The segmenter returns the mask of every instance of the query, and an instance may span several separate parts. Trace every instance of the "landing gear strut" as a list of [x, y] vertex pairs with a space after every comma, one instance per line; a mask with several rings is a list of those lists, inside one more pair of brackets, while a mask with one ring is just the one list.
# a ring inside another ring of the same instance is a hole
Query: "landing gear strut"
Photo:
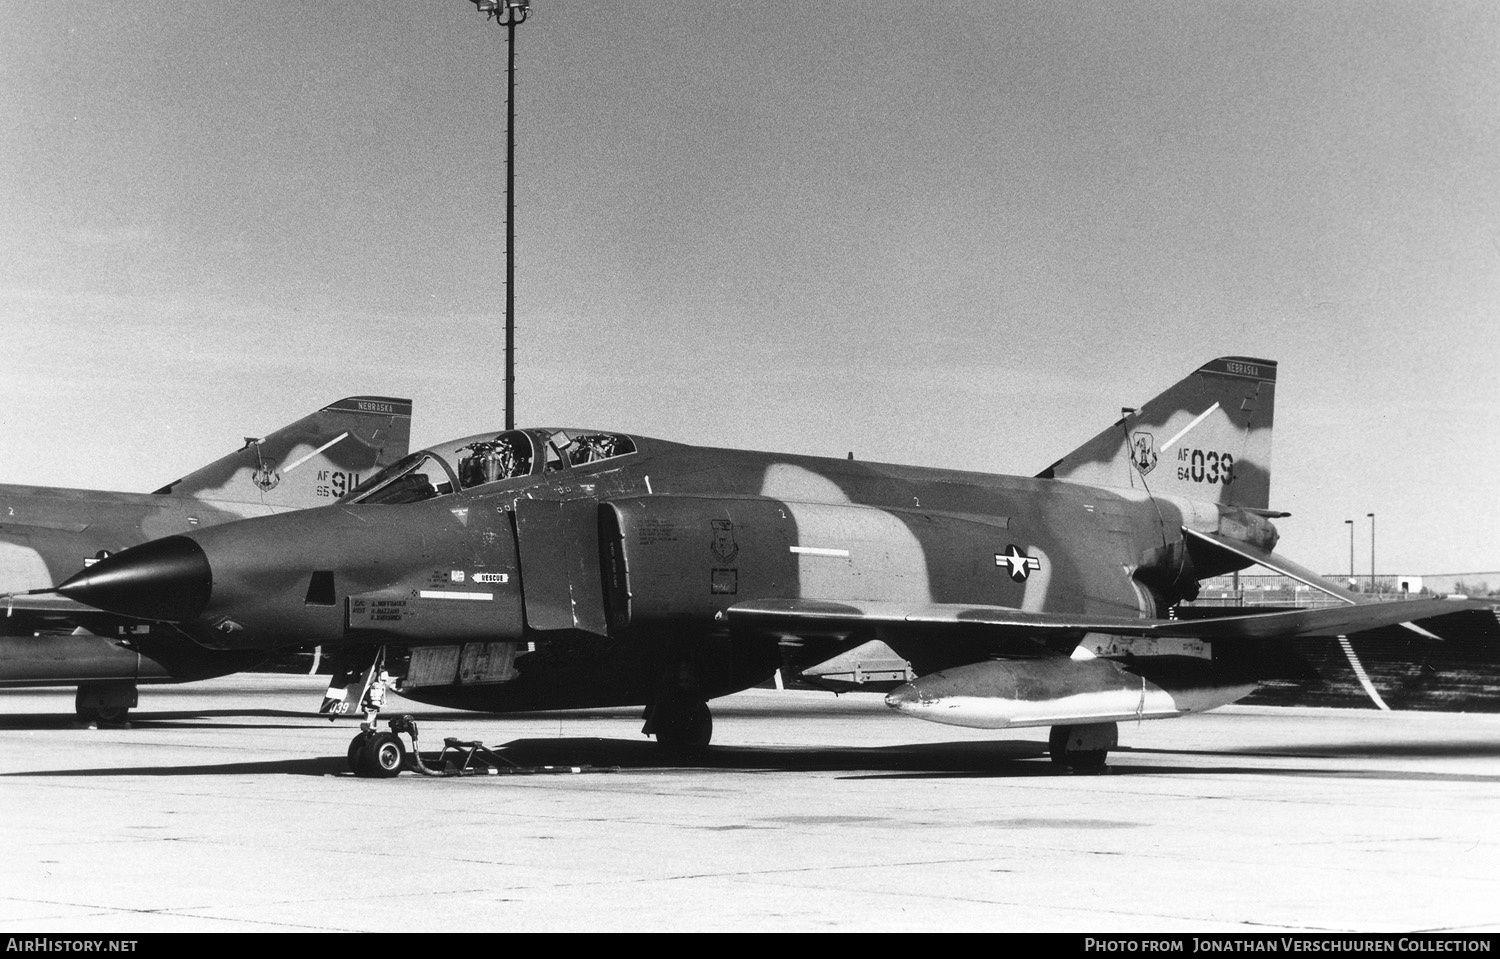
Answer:
[[1053, 762], [1075, 770], [1100, 770], [1104, 768], [1108, 751], [1118, 745], [1118, 732], [1116, 723], [1093, 723], [1074, 725], [1061, 725], [1052, 727], [1049, 738], [1049, 752]]

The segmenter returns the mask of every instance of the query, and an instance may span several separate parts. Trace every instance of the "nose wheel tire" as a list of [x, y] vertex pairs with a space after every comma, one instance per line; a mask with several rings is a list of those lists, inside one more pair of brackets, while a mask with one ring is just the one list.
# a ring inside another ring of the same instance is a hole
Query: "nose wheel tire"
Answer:
[[365, 740], [369, 734], [362, 732], [352, 739], [348, 747], [347, 758], [350, 770], [358, 774], [361, 768], [359, 756], [365, 745]]
[[405, 764], [406, 750], [400, 738], [393, 733], [385, 732], [371, 733], [365, 732], [355, 737], [348, 749], [349, 764], [353, 772], [361, 778], [391, 778], [399, 774]]

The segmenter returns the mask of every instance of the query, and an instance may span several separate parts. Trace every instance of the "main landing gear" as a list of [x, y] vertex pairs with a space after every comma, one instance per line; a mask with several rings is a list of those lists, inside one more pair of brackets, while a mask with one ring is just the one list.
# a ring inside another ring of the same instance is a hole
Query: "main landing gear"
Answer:
[[659, 745], [671, 749], [692, 751], [706, 748], [711, 741], [713, 728], [712, 715], [704, 700], [680, 696], [665, 697], [646, 709], [643, 734], [655, 736]]
[[81, 721], [92, 724], [124, 725], [130, 710], [138, 704], [138, 690], [132, 681], [118, 682], [102, 682], [82, 683], [78, 686], [75, 701], [75, 712]]
[[1118, 731], [1116, 723], [1091, 723], [1093, 724], [1061, 725], [1052, 727], [1049, 738], [1049, 753], [1053, 762], [1065, 766], [1074, 771], [1100, 771], [1104, 769], [1108, 751], [1118, 746]]
[[644, 711], [642, 734], [656, 737], [659, 747], [681, 752], [695, 752], [706, 748], [711, 741], [713, 728], [712, 716], [703, 693], [703, 686], [692, 663], [686, 660], [665, 663], [658, 677], [653, 694]]

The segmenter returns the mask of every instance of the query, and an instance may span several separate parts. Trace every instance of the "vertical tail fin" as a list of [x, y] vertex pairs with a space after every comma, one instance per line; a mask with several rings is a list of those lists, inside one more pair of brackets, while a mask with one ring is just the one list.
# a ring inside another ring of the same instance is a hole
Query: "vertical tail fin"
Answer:
[[154, 492], [212, 500], [261, 504], [277, 509], [293, 509], [327, 504], [351, 489], [370, 473], [408, 454], [412, 403], [409, 399], [359, 396], [342, 399], [261, 439], [248, 439], [242, 448]]
[[1135, 412], [1129, 410], [1123, 418], [1044, 471], [1040, 476], [1093, 485], [1142, 489], [1157, 495], [1170, 495], [1255, 509], [1269, 508], [1270, 468], [1276, 362], [1242, 357], [1221, 357], [1204, 365]]

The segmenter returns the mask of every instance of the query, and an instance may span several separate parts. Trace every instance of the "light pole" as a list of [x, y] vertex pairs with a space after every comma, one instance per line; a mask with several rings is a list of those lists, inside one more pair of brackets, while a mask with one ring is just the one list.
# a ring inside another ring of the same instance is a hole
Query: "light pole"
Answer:
[[529, 14], [530, 0], [469, 0], [489, 20], [493, 20], [506, 28], [507, 46], [506, 95], [507, 110], [506, 133], [506, 215], [505, 396], [505, 429], [514, 429], [514, 353], [515, 349], [514, 292], [514, 96], [515, 28], [526, 20]]
[[1376, 592], [1376, 572], [1375, 549], [1375, 514], [1371, 512], [1366, 514], [1371, 522], [1371, 557], [1370, 561], [1371, 565], [1370, 580], [1372, 594]]
[[1347, 518], [1344, 522], [1349, 528], [1350, 545], [1349, 550], [1349, 581], [1352, 589], [1356, 583], [1354, 571], [1354, 520]]

